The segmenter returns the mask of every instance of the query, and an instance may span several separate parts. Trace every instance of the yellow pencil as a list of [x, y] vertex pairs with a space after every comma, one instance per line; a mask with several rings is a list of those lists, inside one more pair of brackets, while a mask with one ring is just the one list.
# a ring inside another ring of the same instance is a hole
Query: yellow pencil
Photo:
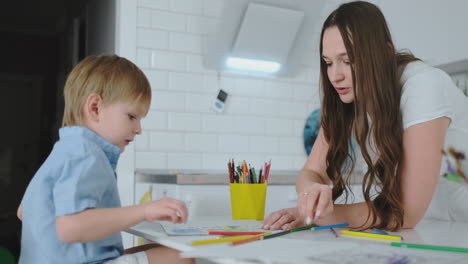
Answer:
[[194, 241], [191, 242], [192, 245], [201, 245], [205, 244], [218, 243], [234, 241], [240, 240], [252, 237], [254, 235], [245, 235], [243, 236], [237, 236], [223, 237], [215, 239], [200, 240]]
[[367, 237], [384, 239], [401, 241], [401, 237], [397, 236], [387, 235], [380, 234], [376, 234], [361, 232], [352, 231], [344, 230], [339, 231], [343, 234], [348, 235], [358, 236]]

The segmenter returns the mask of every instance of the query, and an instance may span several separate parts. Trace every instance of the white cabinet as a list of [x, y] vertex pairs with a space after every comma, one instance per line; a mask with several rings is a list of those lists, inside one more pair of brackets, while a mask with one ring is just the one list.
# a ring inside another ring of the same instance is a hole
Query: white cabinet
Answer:
[[295, 207], [297, 203], [297, 196], [296, 189], [295, 185], [269, 185], [267, 192], [267, 199], [265, 211], [265, 216], [277, 210], [285, 208]]
[[[145, 192], [152, 188], [152, 199], [155, 200], [167, 197], [179, 199], [185, 202], [189, 210], [189, 215], [231, 215], [230, 192], [228, 185], [187, 185], [169, 184], [147, 183], [136, 183], [135, 190], [136, 195], [134, 200], [138, 203]], [[267, 193], [265, 209], [265, 216], [272, 212], [283, 208], [294, 207], [297, 202], [296, 190], [294, 185], [269, 185], [267, 189]]]
[[[138, 203], [145, 192], [152, 188], [152, 199], [155, 200], [167, 197], [175, 198], [185, 202], [189, 211], [189, 215], [231, 215], [230, 192], [228, 185], [186, 185], [170, 184], [148, 183], [137, 183], [135, 190], [136, 195], [134, 200]], [[265, 217], [269, 214], [277, 210], [296, 206], [297, 202], [297, 197], [296, 190], [294, 185], [268, 185], [265, 209]], [[354, 196], [350, 194], [348, 203], [355, 203], [364, 201], [360, 184], [355, 184], [351, 186]], [[340, 203], [344, 203], [344, 198], [339, 199], [335, 202]]]

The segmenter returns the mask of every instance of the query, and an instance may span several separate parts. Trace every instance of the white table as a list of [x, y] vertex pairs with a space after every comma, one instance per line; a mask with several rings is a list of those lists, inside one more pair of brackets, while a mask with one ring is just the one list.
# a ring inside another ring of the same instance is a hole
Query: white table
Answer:
[[[213, 238], [213, 236], [168, 236], [159, 222], [152, 223], [142, 223], [131, 228], [127, 232], [142, 237], [146, 239], [181, 251], [183, 256], [205, 258], [216, 263], [322, 263], [370, 263], [387, 263], [390, 257], [398, 258], [406, 255], [411, 263], [468, 263], [468, 253], [455, 253], [430, 250], [408, 249], [390, 246], [389, 243], [349, 238], [341, 236], [337, 238], [328, 230], [316, 231], [303, 231], [267, 240], [253, 242], [237, 246], [231, 246], [227, 243], [223, 243], [199, 246], [191, 246], [190, 241]], [[468, 248], [468, 223], [427, 220], [423, 220], [413, 229], [406, 229], [394, 234], [402, 236], [404, 242]], [[225, 217], [199, 217], [189, 220], [187, 226], [217, 226], [226, 225], [249, 226], [260, 226], [260, 222], [252, 220], [232, 220]]]

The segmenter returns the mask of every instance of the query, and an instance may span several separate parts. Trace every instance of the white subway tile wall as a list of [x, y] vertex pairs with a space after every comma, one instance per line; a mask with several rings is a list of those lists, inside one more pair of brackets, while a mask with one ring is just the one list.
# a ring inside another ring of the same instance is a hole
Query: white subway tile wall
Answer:
[[[203, 67], [202, 45], [204, 36], [215, 32], [224, 6], [224, 0], [139, 0], [137, 14], [137, 51], [136, 62], [148, 78], [154, 91], [150, 111], [142, 123], [143, 131], [136, 139], [135, 148], [136, 158], [135, 165], [137, 169], [225, 169], [227, 159], [245, 160], [259, 168], [264, 161], [272, 159], [273, 168], [277, 170], [287, 170], [300, 169], [306, 160], [302, 136], [305, 120], [311, 111], [319, 107], [320, 100], [318, 89], [318, 62], [304, 62], [303, 70], [295, 77], [281, 78], [231, 72], [219, 72]], [[209, 109], [220, 88], [229, 93], [223, 114], [219, 114]], [[320, 22], [317, 26], [317, 35], [320, 28]], [[315, 49], [310, 52], [319, 52]], [[335, 6], [338, 1], [333, 1]]]

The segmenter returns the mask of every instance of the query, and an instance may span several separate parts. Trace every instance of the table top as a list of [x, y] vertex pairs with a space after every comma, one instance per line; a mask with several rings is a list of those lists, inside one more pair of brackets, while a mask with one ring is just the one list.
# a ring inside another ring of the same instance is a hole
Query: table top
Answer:
[[[390, 259], [406, 258], [411, 263], [468, 263], [468, 254], [440, 251], [403, 248], [390, 246], [390, 241], [367, 239], [356, 239], [341, 235], [337, 237], [329, 230], [314, 231], [308, 230], [290, 234], [272, 239], [252, 242], [237, 246], [232, 246], [227, 243], [222, 243], [198, 246], [191, 245], [191, 241], [216, 238], [216, 236], [171, 236], [167, 235], [161, 223], [167, 228], [176, 226], [181, 228], [192, 227], [246, 226], [259, 228], [261, 222], [253, 220], [232, 220], [225, 217], [207, 217], [199, 216], [182, 225], [174, 225], [167, 222], [141, 223], [126, 231], [149, 240], [182, 251], [182, 256], [189, 257], [206, 258], [217, 263], [264, 263], [325, 263], [356, 263], [356, 261], [363, 263], [392, 263]], [[403, 242], [444, 246], [468, 248], [468, 223], [460, 222], [449, 222], [424, 219], [413, 229], [405, 229], [398, 232], [390, 232], [391, 235], [397, 235], [402, 237]], [[335, 231], [345, 230], [349, 230], [346, 227]]]

